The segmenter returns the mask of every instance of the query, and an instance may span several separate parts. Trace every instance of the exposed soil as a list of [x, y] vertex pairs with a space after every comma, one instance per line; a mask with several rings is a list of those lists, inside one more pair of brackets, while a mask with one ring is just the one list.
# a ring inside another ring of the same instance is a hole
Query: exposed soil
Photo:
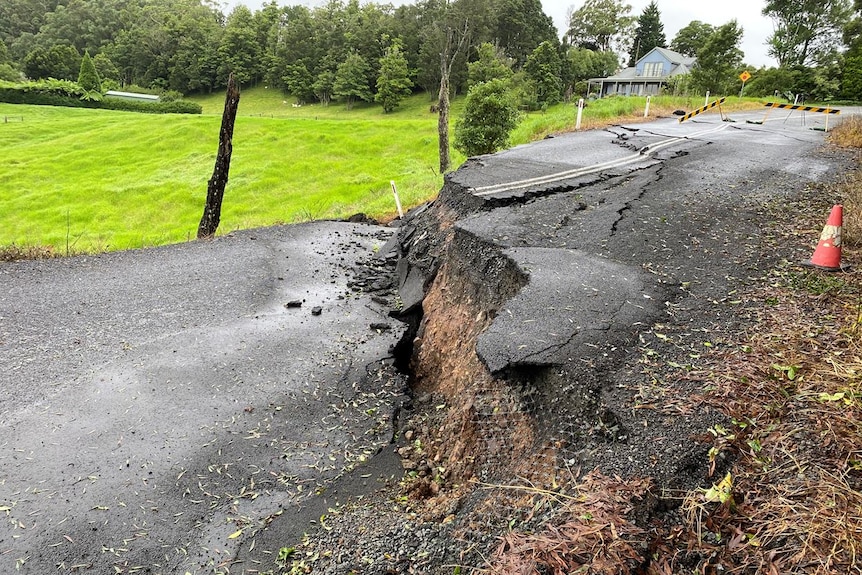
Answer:
[[[721, 443], [711, 430], [732, 426], [720, 402], [708, 400], [713, 380], [697, 367], [739, 345], [738, 335], [750, 327], [762, 301], [747, 297], [787, 255], [777, 238], [794, 216], [783, 202], [813, 195], [810, 187], [800, 190], [798, 175], [767, 170], [733, 179], [715, 173], [683, 189], [664, 186], [663, 178], [680, 177], [670, 163], [545, 194], [525, 194], [503, 211], [496, 199], [482, 204], [450, 180], [436, 202], [403, 224], [400, 283], [421, 283], [425, 295], [420, 307], [407, 310], [422, 318], [411, 351], [413, 401], [400, 412], [396, 449], [405, 472], [397, 490], [359, 501], [328, 520], [327, 531], [309, 534], [285, 571], [331, 573], [571, 572], [587, 564], [591, 573], [674, 573], [708, 566], [715, 548], [691, 549], [691, 493], [708, 492], [734, 463], [733, 450], [712, 449]], [[641, 268], [643, 284], [661, 305], [642, 308], [640, 321], [625, 329], [609, 318], [609, 327], [579, 339], [577, 333], [553, 346], [556, 359], [515, 360], [503, 370], [490, 370], [476, 346], [496, 317], [516, 309], [513, 298], [526, 290], [531, 278], [512, 257], [520, 246], [577, 248]], [[612, 241], [593, 242], [595, 227], [608, 226]], [[745, 195], [709, 192], [710, 186], [744, 189]], [[492, 230], [492, 242], [476, 230]], [[839, 154], [828, 159], [839, 164], [847, 159]]]

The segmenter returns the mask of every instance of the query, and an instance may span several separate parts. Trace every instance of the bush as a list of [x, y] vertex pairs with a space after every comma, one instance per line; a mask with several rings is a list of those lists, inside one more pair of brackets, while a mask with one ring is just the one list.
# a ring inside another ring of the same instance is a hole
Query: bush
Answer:
[[160, 102], [174, 102], [183, 100], [183, 95], [181, 92], [173, 90], [167, 90], [160, 95]]
[[148, 113], [202, 114], [202, 109], [201, 105], [194, 102], [186, 101], [158, 102], [151, 103], [117, 99], [107, 98], [99, 102], [99, 108], [115, 110]]
[[0, 81], [0, 101], [5, 103], [95, 108], [148, 113], [202, 114], [202, 108], [198, 103], [183, 101], [157, 102], [144, 102], [107, 98], [102, 99], [100, 94], [87, 92], [75, 82], [49, 79], [35, 82], [15, 83]]
[[20, 71], [16, 70], [13, 66], [7, 63], [2, 63], [0, 66], [0, 80], [4, 81], [15, 82], [22, 80], [22, 75]]
[[85, 53], [82, 59], [77, 83], [86, 91], [89, 93], [96, 92], [101, 92], [102, 88], [100, 79], [98, 73], [88, 52]]
[[510, 132], [517, 126], [519, 118], [517, 104], [507, 89], [507, 83], [499, 78], [474, 85], [469, 90], [466, 98], [464, 115], [456, 122], [455, 133], [455, 148], [469, 156], [492, 153], [504, 148], [508, 145]]

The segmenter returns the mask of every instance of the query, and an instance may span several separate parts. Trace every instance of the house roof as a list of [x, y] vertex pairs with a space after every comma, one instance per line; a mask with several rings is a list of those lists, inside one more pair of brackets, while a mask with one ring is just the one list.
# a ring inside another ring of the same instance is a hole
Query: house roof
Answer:
[[669, 73], [665, 75], [656, 77], [638, 76], [637, 71], [637, 67], [628, 67], [621, 70], [615, 74], [605, 78], [593, 78], [589, 81], [630, 81], [641, 82], [654, 81], [682, 74], [686, 74], [690, 72], [696, 61], [696, 58], [685, 56], [677, 52], [665, 48], [655, 47], [638, 59], [637, 64], [654, 52], [657, 52], [671, 63], [671, 68]]
[[660, 53], [674, 65], [683, 65], [690, 69], [694, 65], [696, 58], [683, 55], [679, 53], [666, 48], [656, 47], [649, 52], [656, 51]]

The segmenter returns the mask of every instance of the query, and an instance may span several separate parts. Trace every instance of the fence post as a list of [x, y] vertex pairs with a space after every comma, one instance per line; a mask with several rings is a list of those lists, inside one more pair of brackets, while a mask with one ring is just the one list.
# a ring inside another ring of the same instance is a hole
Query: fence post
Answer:
[[574, 129], [579, 130], [581, 126], [582, 115], [584, 104], [584, 99], [580, 98], [578, 102], [577, 114], [576, 121], [576, 125]]
[[650, 106], [651, 96], [647, 95], [646, 102], [644, 114], [644, 118], [647, 118], [649, 114], [649, 110]]
[[391, 187], [395, 200], [397, 210], [399, 215], [399, 219], [403, 220], [404, 216], [401, 205], [400, 200], [394, 180], [390, 180]]

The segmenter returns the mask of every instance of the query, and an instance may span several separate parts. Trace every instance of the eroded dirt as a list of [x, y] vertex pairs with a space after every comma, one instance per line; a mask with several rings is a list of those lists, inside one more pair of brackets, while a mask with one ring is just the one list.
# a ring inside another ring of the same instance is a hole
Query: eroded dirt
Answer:
[[[397, 451], [406, 470], [398, 495], [358, 504], [333, 522], [331, 532], [312, 534], [299, 549], [311, 555], [293, 567], [320, 573], [450, 573], [454, 571], [531, 572], [531, 553], [549, 541], [567, 541], [569, 560], [579, 557], [597, 573], [661, 573], [672, 566], [655, 553], [672, 545], [684, 521], [679, 509], [687, 492], [709, 487], [730, 463], [709, 454], [715, 438], [708, 430], [727, 423], [719, 411], [697, 398], [708, 391], [708, 377], [694, 368], [702, 355], [731, 344], [748, 319], [737, 292], [765, 279], [765, 272], [787, 255], [764, 235], [775, 219], [793, 217], [782, 210], [783, 198], [796, 198], [804, 188], [827, 174], [817, 166], [844, 166], [845, 157], [815, 150], [811, 139], [809, 170], [798, 164], [788, 171], [751, 161], [731, 172], [710, 162], [720, 152], [705, 141], [636, 168], [498, 198], [476, 199], [460, 179], [451, 178], [435, 203], [405, 223], [401, 282], [423, 284], [422, 318], [413, 349], [413, 401], [400, 413]], [[700, 554], [684, 551], [673, 568], [699, 565]], [[618, 541], [615, 554], [589, 555], [601, 541]], [[603, 303], [582, 319], [579, 313], [592, 306], [590, 296]], [[490, 358], [502, 345], [511, 346], [501, 359]], [[523, 344], [516, 343], [520, 332], [531, 334]], [[590, 277], [591, 261], [601, 272]], [[497, 538], [513, 529], [503, 544]]]

